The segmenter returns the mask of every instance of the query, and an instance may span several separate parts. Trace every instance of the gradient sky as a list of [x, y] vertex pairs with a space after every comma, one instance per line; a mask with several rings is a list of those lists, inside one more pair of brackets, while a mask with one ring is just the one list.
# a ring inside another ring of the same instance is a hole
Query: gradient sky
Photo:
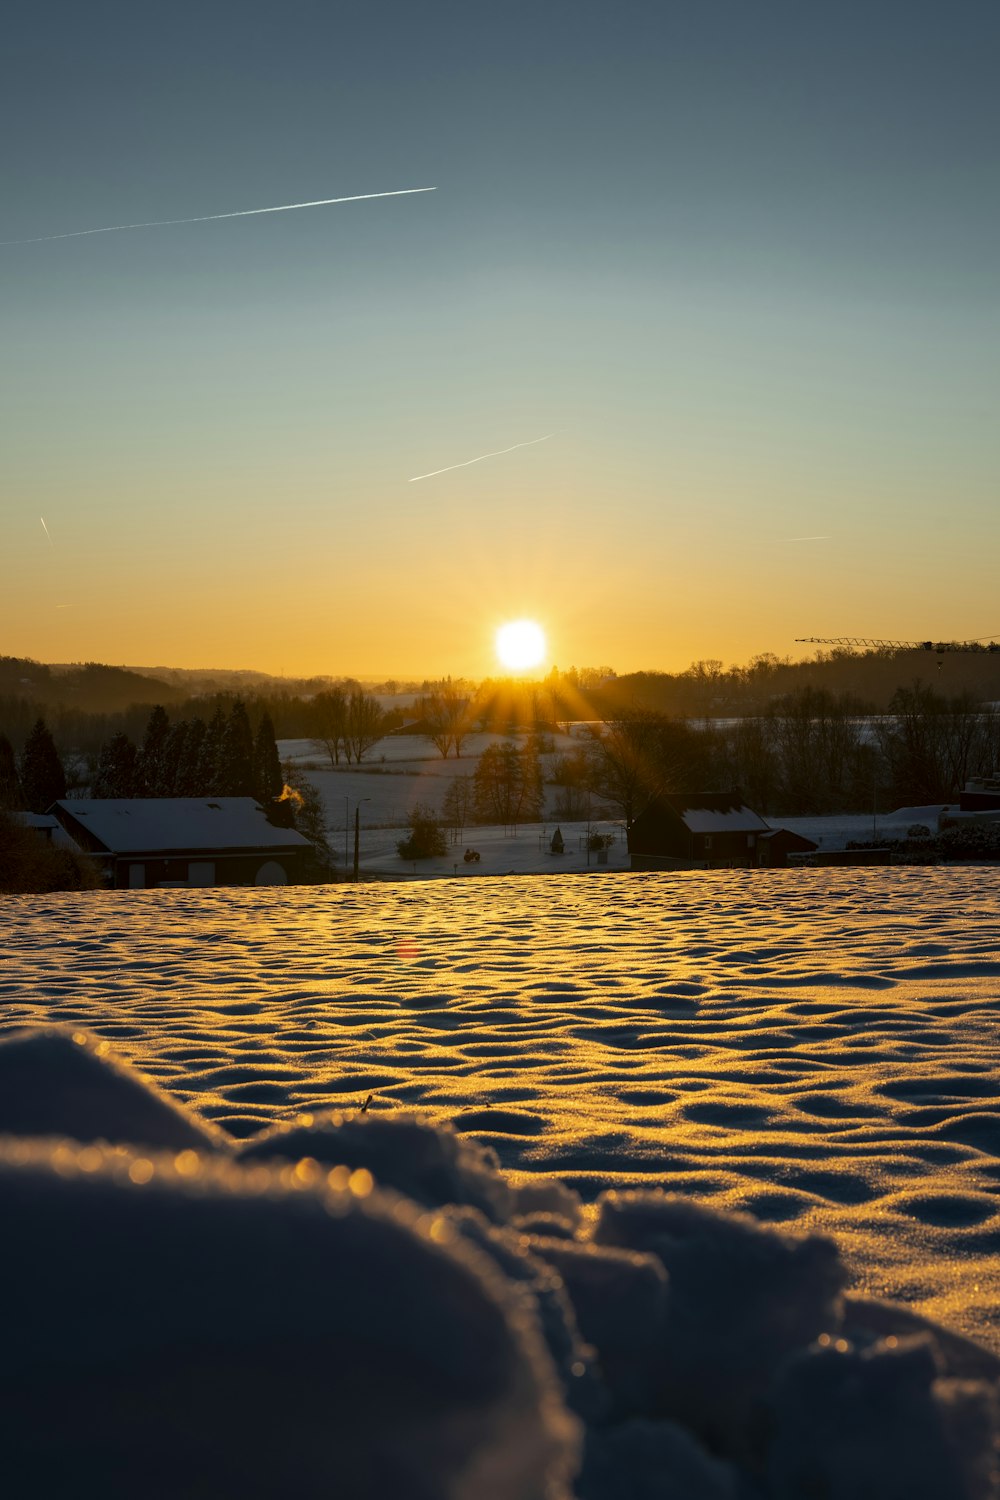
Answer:
[[[493, 671], [492, 632], [506, 618], [529, 615], [546, 626], [555, 663], [679, 669], [695, 658], [801, 653], [800, 635], [970, 636], [1000, 629], [997, 587], [1000, 330], [1000, 7], [980, 3], [537, 0], [526, 3], [120, 3], [38, 3], [6, 17], [0, 95], [0, 133], [6, 145], [0, 240], [412, 187], [437, 186], [420, 196], [0, 248], [3, 335], [0, 572], [0, 651], [42, 658], [398, 676]], [[552, 440], [411, 485], [410, 477], [553, 432]]]

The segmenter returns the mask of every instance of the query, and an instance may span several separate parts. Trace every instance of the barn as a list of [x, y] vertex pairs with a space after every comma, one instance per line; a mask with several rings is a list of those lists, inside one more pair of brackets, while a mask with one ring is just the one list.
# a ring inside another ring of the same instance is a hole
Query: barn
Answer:
[[297, 883], [305, 877], [311, 845], [293, 829], [271, 825], [260, 805], [248, 797], [210, 798], [65, 799], [55, 802], [49, 811], [75, 845], [103, 869], [111, 885], [118, 888], [241, 886]]

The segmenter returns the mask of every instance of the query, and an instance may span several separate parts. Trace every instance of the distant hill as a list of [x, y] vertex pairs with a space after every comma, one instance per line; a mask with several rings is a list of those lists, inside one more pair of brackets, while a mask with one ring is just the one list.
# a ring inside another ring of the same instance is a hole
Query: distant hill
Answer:
[[87, 663], [58, 666], [47, 665], [27, 658], [0, 655], [0, 698], [27, 700], [46, 708], [74, 709], [89, 713], [115, 713], [134, 705], [169, 704], [180, 701], [187, 695], [183, 689], [157, 678], [128, 669], [97, 663]]

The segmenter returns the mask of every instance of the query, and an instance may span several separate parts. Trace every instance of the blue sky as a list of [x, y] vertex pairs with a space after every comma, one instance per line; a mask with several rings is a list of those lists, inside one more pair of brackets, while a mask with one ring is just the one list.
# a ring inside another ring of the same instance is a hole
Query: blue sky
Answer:
[[[797, 634], [967, 635], [994, 629], [1000, 302], [997, 184], [999, 11], [986, 5], [596, 4], [137, 5], [21, 5], [5, 47], [0, 105], [7, 168], [0, 240], [411, 187], [436, 186], [422, 196], [0, 248], [5, 416], [0, 604], [1, 649], [42, 657], [404, 675], [487, 672], [495, 624], [525, 613], [545, 624], [558, 663], [611, 662], [621, 670], [794, 651]], [[411, 486], [409, 477], [552, 432], [553, 440]]]

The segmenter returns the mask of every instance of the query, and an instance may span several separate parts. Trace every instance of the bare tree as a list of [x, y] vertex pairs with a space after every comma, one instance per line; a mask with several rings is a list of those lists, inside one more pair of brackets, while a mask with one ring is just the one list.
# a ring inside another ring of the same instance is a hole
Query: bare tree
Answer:
[[347, 698], [344, 743], [349, 763], [352, 757], [358, 765], [368, 750], [382, 739], [387, 731], [387, 716], [375, 696], [356, 688]]
[[313, 745], [328, 755], [332, 768], [339, 765], [342, 753], [346, 756], [347, 710], [348, 698], [343, 687], [336, 687], [328, 691], [317, 694], [310, 705], [310, 714]]
[[453, 842], [457, 843], [462, 839], [466, 823], [471, 819], [475, 806], [475, 788], [473, 776], [459, 776], [451, 780], [444, 795], [442, 803], [442, 820], [451, 832]]
[[543, 801], [542, 778], [537, 756], [528, 748], [521, 748], [511, 741], [486, 747], [479, 759], [473, 776], [476, 811], [482, 821], [502, 823], [507, 828], [515, 827], [519, 822], [534, 821], [539, 818]]
[[654, 796], [689, 788], [704, 777], [707, 743], [684, 722], [650, 710], [633, 709], [625, 716], [605, 721], [593, 734], [591, 786], [595, 793], [618, 808], [629, 826]]
[[469, 697], [461, 691], [461, 684], [454, 684], [450, 678], [418, 701], [417, 708], [420, 717], [427, 722], [429, 737], [443, 758], [447, 758], [450, 750], [454, 747], [456, 756], [460, 759], [462, 744], [471, 727]]

